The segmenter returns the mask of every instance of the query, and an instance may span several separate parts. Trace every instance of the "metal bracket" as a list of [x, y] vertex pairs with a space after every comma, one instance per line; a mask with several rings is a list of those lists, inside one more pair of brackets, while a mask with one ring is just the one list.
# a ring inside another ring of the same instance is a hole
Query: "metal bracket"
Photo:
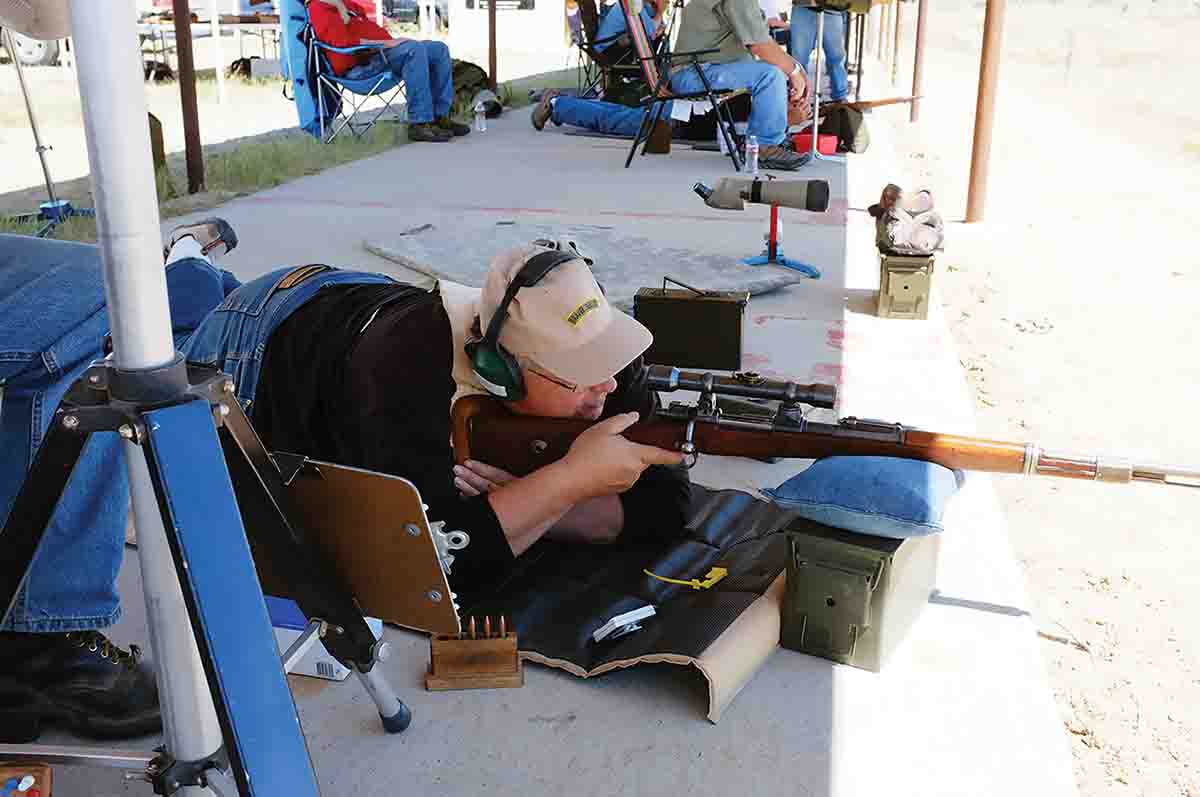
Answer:
[[228, 773], [229, 765], [227, 753], [223, 747], [211, 756], [193, 761], [180, 761], [173, 758], [165, 749], [160, 747], [158, 756], [151, 761], [146, 770], [146, 778], [153, 786], [154, 793], [167, 797], [186, 787], [209, 787], [223, 796], [236, 797], [237, 789]]

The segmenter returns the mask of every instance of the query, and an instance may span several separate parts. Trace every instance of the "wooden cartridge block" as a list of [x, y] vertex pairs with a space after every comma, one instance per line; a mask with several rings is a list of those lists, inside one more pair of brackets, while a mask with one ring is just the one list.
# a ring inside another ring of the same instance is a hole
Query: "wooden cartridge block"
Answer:
[[52, 772], [50, 766], [43, 764], [12, 764], [0, 762], [0, 795], [7, 797], [10, 793], [15, 797], [51, 797]]
[[430, 638], [431, 662], [425, 681], [427, 690], [434, 691], [491, 688], [513, 688], [523, 686], [523, 672], [517, 646], [516, 632], [486, 633], [475, 637], [476, 624], [471, 622], [471, 633], [455, 636], [437, 635]]

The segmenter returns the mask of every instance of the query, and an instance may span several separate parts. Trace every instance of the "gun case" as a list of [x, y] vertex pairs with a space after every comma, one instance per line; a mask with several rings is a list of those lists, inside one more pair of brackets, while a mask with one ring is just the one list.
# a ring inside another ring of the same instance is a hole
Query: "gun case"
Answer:
[[941, 535], [935, 534], [899, 540], [849, 532], [802, 519], [794, 519], [785, 529], [789, 542], [786, 585], [782, 610], [781, 646], [877, 673], [908, 633], [934, 589]]

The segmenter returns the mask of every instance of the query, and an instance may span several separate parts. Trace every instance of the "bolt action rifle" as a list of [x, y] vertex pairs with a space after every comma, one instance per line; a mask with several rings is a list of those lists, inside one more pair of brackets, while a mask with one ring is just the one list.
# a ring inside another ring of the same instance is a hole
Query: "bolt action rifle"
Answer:
[[[762, 459], [785, 458], [815, 459], [832, 456], [884, 456], [930, 461], [952, 469], [1058, 477], [1121, 483], [1140, 481], [1200, 488], [1200, 470], [1168, 466], [1135, 464], [1119, 458], [1080, 456], [1046, 452], [1035, 444], [1000, 441], [920, 430], [894, 423], [848, 417], [829, 424], [806, 419], [803, 405], [833, 410], [837, 396], [836, 386], [768, 380], [750, 372], [726, 376], [683, 371], [667, 366], [649, 366], [644, 376], [649, 389], [661, 392], [682, 390], [700, 393], [695, 405], [677, 401], [630, 426], [622, 435], [633, 441], [685, 453], [690, 468], [701, 453]], [[461, 399], [453, 407], [452, 430], [456, 461], [476, 460], [522, 476], [563, 457], [574, 440], [591, 425], [590, 421], [517, 415], [496, 399], [474, 396]], [[714, 397], [720, 395], [752, 400], [732, 402], [745, 409], [726, 411]], [[780, 402], [774, 413], [751, 402], [764, 400]]]

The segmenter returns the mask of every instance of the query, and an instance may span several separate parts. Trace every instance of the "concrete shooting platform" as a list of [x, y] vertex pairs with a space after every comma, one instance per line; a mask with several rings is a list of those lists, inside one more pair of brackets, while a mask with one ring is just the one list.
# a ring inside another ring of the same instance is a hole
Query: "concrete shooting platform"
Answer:
[[[878, 676], [780, 648], [747, 684], [715, 725], [707, 721], [704, 681], [695, 671], [667, 665], [643, 666], [587, 680], [528, 663], [523, 689], [430, 693], [421, 686], [430, 651], [425, 636], [386, 627], [394, 654], [381, 666], [415, 714], [412, 726], [397, 738], [383, 734], [372, 704], [356, 681], [335, 683], [293, 676], [291, 682], [322, 791], [330, 795], [620, 794], [781, 795], [1074, 795], [1070, 754], [1038, 652], [1023, 585], [988, 477], [973, 474], [950, 506], [937, 590], [907, 641]], [[421, 223], [478, 225], [507, 220], [608, 225], [673, 246], [728, 254], [731, 267], [761, 248], [768, 208], [754, 205], [744, 213], [709, 210], [691, 191], [692, 184], [732, 174], [727, 158], [677, 145], [669, 156], [638, 157], [629, 171], [622, 168], [627, 143], [532, 131], [526, 108], [489, 123], [489, 131], [447, 145], [410, 145], [232, 202], [214, 211], [236, 226], [241, 245], [222, 265], [248, 279], [278, 266], [317, 262], [388, 272], [412, 282], [421, 278], [362, 250], [362, 243]], [[788, 177], [829, 179], [834, 200], [826, 215], [782, 210], [786, 254], [819, 266], [824, 276], [750, 301], [744, 367], [779, 377], [841, 384], [840, 415], [880, 418], [948, 432], [973, 433], [972, 401], [936, 299], [928, 321], [883, 321], [872, 314], [878, 275], [871, 220], [864, 211], [891, 178], [887, 165], [894, 162], [887, 126], [871, 117], [872, 149], [841, 164], [817, 164]], [[693, 477], [702, 484], [751, 490], [777, 484], [807, 465], [702, 457]], [[59, 768], [58, 794], [148, 794], [146, 785], [123, 783], [118, 772]], [[121, 643], [147, 639], [135, 557], [129, 556], [122, 577], [126, 616], [112, 636]], [[125, 745], [148, 750], [151, 739]]]

